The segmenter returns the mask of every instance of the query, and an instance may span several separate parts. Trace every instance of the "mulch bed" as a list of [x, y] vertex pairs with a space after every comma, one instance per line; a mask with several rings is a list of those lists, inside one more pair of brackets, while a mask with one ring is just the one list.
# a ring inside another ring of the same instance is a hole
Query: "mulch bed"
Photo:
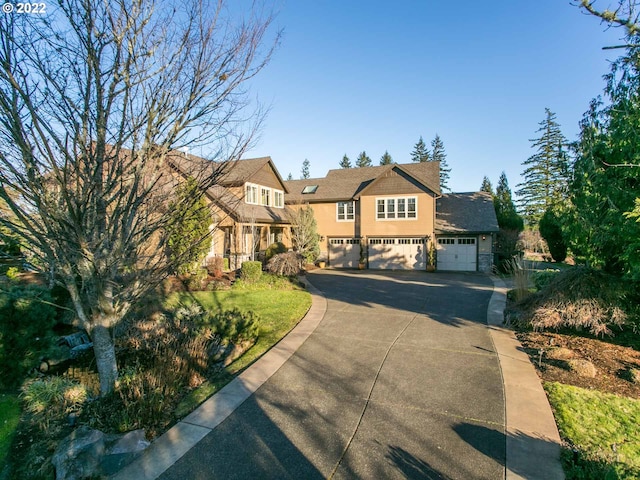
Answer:
[[[557, 382], [619, 395], [640, 399], [640, 375], [633, 376], [632, 371], [640, 372], [640, 352], [630, 347], [617, 345], [604, 340], [575, 335], [569, 335], [547, 332], [516, 332], [517, 336], [530, 358], [542, 380], [550, 382]], [[568, 361], [563, 358], [556, 358], [568, 356], [576, 360], [582, 359], [590, 361], [595, 367], [597, 372], [594, 378], [582, 376], [570, 369]], [[560, 352], [566, 355], [557, 355], [553, 353]], [[569, 349], [561, 351], [560, 348]]]

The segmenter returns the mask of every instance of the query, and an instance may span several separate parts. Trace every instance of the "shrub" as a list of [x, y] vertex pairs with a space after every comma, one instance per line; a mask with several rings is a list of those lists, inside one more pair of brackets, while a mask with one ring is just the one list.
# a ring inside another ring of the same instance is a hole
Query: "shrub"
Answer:
[[207, 263], [206, 268], [208, 273], [212, 276], [218, 278], [222, 276], [223, 269], [225, 268], [225, 260], [229, 260], [222, 257], [213, 257], [208, 259], [207, 258]]
[[7, 268], [6, 275], [9, 280], [14, 280], [18, 279], [20, 272], [18, 268], [14, 266]]
[[266, 249], [265, 255], [265, 259], [267, 262], [273, 257], [278, 254], [286, 253], [288, 249], [287, 248], [282, 242], [276, 242], [272, 244]]
[[71, 413], [80, 411], [88, 396], [88, 392], [83, 386], [67, 378], [54, 376], [40, 379], [25, 383], [21, 390], [21, 396], [24, 402], [26, 411], [31, 414], [41, 429], [46, 429], [52, 420]]
[[611, 326], [621, 327], [627, 323], [629, 316], [625, 310], [630, 309], [628, 297], [633, 293], [635, 286], [626, 284], [622, 279], [588, 267], [579, 267], [564, 270], [555, 275], [551, 281], [538, 292], [528, 297], [510, 308], [508, 314], [509, 321], [517, 326], [530, 327], [537, 330], [569, 328], [588, 330], [592, 335], [612, 335]]
[[55, 323], [56, 309], [52, 304], [53, 300], [49, 291], [43, 287], [31, 285], [32, 286], [13, 285], [6, 292], [0, 293], [0, 389], [15, 387], [23, 380], [27, 372], [36, 365], [40, 356], [52, 347], [55, 339], [52, 329]]
[[186, 281], [188, 291], [198, 291], [203, 289], [207, 274], [206, 270], [200, 268], [194, 273], [188, 276]]
[[563, 236], [560, 220], [552, 210], [547, 209], [539, 222], [540, 233], [547, 243], [552, 258], [557, 262], [563, 262], [567, 256], [567, 246]]
[[536, 290], [541, 290], [549, 284], [555, 277], [559, 272], [559, 270], [547, 269], [543, 271], [538, 271], [533, 274], [533, 280]]
[[246, 341], [253, 341], [258, 337], [259, 329], [259, 316], [253, 312], [244, 312], [235, 307], [234, 309], [221, 312], [215, 315], [212, 320], [212, 329], [216, 335], [220, 336], [223, 343], [232, 343], [237, 344]]
[[303, 256], [296, 252], [289, 252], [285, 253], [279, 253], [269, 260], [265, 269], [270, 273], [285, 276], [296, 276], [301, 272], [304, 261], [305, 260]]
[[246, 261], [242, 263], [241, 270], [241, 278], [246, 282], [250, 283], [259, 281], [262, 275], [262, 263], [258, 261]]

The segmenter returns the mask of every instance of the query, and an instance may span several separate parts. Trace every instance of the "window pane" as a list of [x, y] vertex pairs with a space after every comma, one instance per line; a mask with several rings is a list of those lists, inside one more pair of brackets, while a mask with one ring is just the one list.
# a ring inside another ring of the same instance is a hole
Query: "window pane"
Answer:
[[385, 204], [384, 200], [377, 200], [377, 218], [380, 219], [384, 219], [385, 217]]
[[400, 218], [406, 218], [406, 201], [404, 198], [400, 198], [398, 199], [397, 200], [397, 217]]
[[407, 201], [407, 210], [408, 212], [407, 217], [410, 218], [416, 218], [416, 198], [408, 198]]
[[338, 202], [337, 205], [337, 214], [338, 220], [344, 220], [345, 218], [345, 203], [343, 202]]
[[388, 199], [387, 202], [387, 218], [395, 218], [395, 199]]
[[353, 220], [354, 218], [354, 202], [348, 202], [347, 205], [347, 219], [349, 220]]

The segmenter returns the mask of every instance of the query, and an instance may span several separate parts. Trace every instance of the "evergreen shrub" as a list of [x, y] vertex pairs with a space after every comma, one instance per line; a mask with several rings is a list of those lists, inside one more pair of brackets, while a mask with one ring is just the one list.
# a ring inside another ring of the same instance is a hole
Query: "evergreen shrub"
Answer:
[[254, 283], [259, 281], [262, 275], [262, 263], [258, 261], [244, 261], [241, 266], [241, 277], [245, 282], [250, 283]]
[[287, 248], [282, 242], [276, 242], [272, 244], [266, 249], [265, 255], [265, 259], [267, 262], [273, 257], [278, 254], [286, 253], [288, 249]]

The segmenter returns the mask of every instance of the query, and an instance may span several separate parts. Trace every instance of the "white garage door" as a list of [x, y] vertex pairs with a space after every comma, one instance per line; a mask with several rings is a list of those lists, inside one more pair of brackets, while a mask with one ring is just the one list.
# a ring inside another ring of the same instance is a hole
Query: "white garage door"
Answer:
[[426, 251], [424, 238], [370, 238], [368, 254], [369, 256], [369, 268], [374, 269], [385, 269], [426, 270]]
[[476, 238], [470, 237], [440, 237], [437, 241], [437, 266], [438, 270], [473, 271], [477, 271], [477, 245]]
[[360, 239], [356, 238], [331, 238], [329, 241], [329, 266], [336, 268], [358, 268], [358, 266], [360, 255]]

